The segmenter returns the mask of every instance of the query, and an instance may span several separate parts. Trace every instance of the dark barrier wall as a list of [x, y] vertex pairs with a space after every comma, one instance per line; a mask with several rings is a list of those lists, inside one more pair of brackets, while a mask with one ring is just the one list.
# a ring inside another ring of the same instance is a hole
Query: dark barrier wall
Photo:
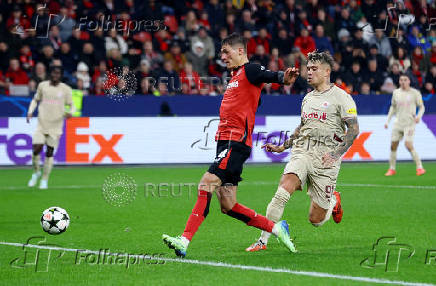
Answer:
[[[102, 96], [90, 96], [84, 97], [82, 116], [103, 116], [107, 117], [120, 116], [158, 116], [161, 111], [162, 105], [166, 102], [170, 108], [170, 111], [177, 116], [214, 116], [219, 114], [219, 108], [222, 96], [201, 96], [178, 95], [174, 96], [163, 96], [159, 97], [149, 96], [134, 96], [124, 101], [118, 102]], [[258, 110], [258, 115], [299, 115], [301, 103], [303, 96], [297, 95], [285, 95], [281, 96], [263, 95], [261, 99], [262, 103]], [[353, 97], [356, 103], [359, 114], [387, 114], [391, 99], [391, 95], [358, 95]], [[25, 116], [28, 106], [30, 102], [30, 98], [13, 97], [0, 95], [0, 117]], [[423, 97], [426, 108], [426, 114], [436, 114], [436, 96], [430, 94]]]

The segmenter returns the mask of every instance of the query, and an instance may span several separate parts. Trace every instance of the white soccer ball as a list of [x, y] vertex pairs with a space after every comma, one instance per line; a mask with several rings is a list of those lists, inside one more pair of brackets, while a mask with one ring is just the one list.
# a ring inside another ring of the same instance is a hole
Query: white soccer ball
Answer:
[[41, 218], [41, 225], [44, 231], [48, 233], [53, 235], [58, 234], [65, 232], [69, 225], [70, 219], [68, 214], [65, 209], [58, 207], [51, 207], [43, 211]]

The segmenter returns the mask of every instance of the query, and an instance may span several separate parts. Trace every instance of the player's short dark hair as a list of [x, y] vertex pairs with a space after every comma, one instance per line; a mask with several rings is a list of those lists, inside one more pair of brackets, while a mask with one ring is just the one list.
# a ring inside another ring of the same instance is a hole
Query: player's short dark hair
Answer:
[[335, 61], [331, 54], [327, 51], [320, 52], [316, 50], [315, 51], [308, 53], [307, 60], [309, 61], [316, 62], [320, 62], [321, 64], [325, 64], [324, 63], [329, 65], [331, 69], [333, 69], [334, 63]]
[[243, 46], [245, 53], [247, 50], [247, 39], [244, 38], [244, 37], [237, 33], [233, 33], [231, 34], [222, 40], [221, 45], [229, 45], [233, 47], [236, 45], [241, 45]]
[[62, 66], [58, 65], [53, 65], [53, 64], [49, 66], [49, 69], [50, 73], [51, 73], [56, 70], [58, 70], [61, 74], [63, 73], [63, 69]]
[[404, 77], [402, 76], [407, 77], [410, 81], [410, 76], [406, 73], [402, 72], [404, 73], [400, 73], [399, 77]]

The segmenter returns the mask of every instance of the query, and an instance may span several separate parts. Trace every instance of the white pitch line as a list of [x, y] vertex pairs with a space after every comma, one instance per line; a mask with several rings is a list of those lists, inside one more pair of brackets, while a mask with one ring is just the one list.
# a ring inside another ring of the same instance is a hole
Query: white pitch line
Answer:
[[[367, 187], [390, 188], [411, 189], [436, 189], [436, 186], [411, 185], [395, 185], [373, 184], [369, 184], [349, 183], [338, 183], [337, 186], [361, 187]], [[248, 181], [246, 182], [242, 182], [241, 185], [278, 185], [278, 181], [273, 182], [271, 181]]]
[[[436, 189], [436, 186], [411, 185], [395, 185], [373, 184], [346, 183], [338, 183], [337, 186], [356, 187], [368, 187], [402, 189]], [[65, 186], [50, 186], [51, 189], [76, 189], [97, 188], [101, 188], [101, 185], [67, 185]], [[241, 183], [241, 185], [278, 185], [278, 181], [246, 181]], [[10, 186], [2, 187], [2, 189], [7, 190], [17, 190], [26, 188], [33, 189], [24, 185], [22, 186]], [[174, 185], [180, 184], [184, 186], [188, 186], [185, 184], [190, 184], [192, 183], [177, 182], [167, 183], [170, 184], [176, 184]], [[139, 184], [138, 187], [142, 187]], [[158, 183], [155, 184], [158, 185]]]
[[[235, 269], [248, 270], [263, 272], [278, 273], [284, 273], [296, 275], [313, 277], [337, 279], [380, 284], [388, 284], [414, 286], [436, 286], [435, 284], [390, 280], [376, 278], [353, 276], [341, 275], [319, 272], [293, 270], [282, 268], [278, 268], [255, 266], [225, 263], [223, 262], [205, 261], [186, 259], [172, 258], [158, 257], [154, 257], [147, 255], [137, 255], [138, 258], [159, 260], [171, 262], [219, 267]], [[0, 245], [34, 248], [52, 250], [60, 250], [70, 252], [74, 252], [81, 251], [81, 253], [90, 253], [98, 255], [101, 251], [83, 249], [65, 248], [51, 246], [27, 244], [8, 242], [0, 242]], [[106, 255], [113, 256], [118, 255], [123, 256], [129, 255], [127, 254], [121, 255], [117, 253], [106, 253]]]
[[[51, 186], [50, 184], [49, 188], [52, 189], [77, 189], [96, 188], [102, 188], [102, 185], [76, 185], [56, 186]], [[22, 189], [37, 190], [39, 191], [40, 190], [36, 187], [28, 187], [25, 185], [21, 186], [9, 186], [3, 187], [0, 189], [9, 190], [18, 190]]]
[[411, 185], [393, 185], [373, 184], [353, 184], [343, 183], [339, 183], [338, 186], [342, 186], [361, 187], [381, 187], [392, 188], [411, 189], [436, 189], [436, 186], [425, 186], [415, 185], [417, 186]]

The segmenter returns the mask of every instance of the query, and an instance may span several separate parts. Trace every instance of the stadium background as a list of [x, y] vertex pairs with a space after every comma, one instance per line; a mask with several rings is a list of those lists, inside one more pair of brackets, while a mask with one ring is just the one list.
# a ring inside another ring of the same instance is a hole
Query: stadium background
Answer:
[[[301, 76], [291, 89], [273, 84], [264, 87], [253, 139], [256, 144], [249, 162], [285, 162], [289, 157], [289, 152], [278, 156], [268, 154], [256, 148], [268, 140], [284, 140], [298, 123], [299, 109], [303, 95], [311, 88], [306, 84], [305, 56], [313, 49], [330, 51], [337, 59], [331, 80], [352, 94], [357, 104], [362, 133], [344, 160], [388, 160], [390, 132], [382, 127], [391, 101], [391, 91], [398, 86], [399, 73], [404, 72], [410, 76], [413, 86], [422, 92], [426, 111], [423, 121], [417, 126], [416, 149], [424, 160], [436, 159], [436, 153], [429, 149], [436, 141], [436, 102], [434, 95], [436, 81], [436, 30], [433, 22], [436, 15], [436, 7], [434, 1], [316, 1], [292, 1], [134, 1], [130, 0], [86, 1], [1, 1], [0, 34], [0, 139], [0, 165], [31, 164], [31, 136], [37, 120], [28, 125], [23, 118], [38, 82], [47, 79], [49, 63], [61, 63], [64, 69], [64, 80], [74, 88], [73, 96], [79, 109], [75, 119], [68, 121], [54, 160], [57, 164], [184, 163], [208, 163], [214, 155], [213, 137], [220, 101], [229, 75], [219, 58], [220, 40], [231, 32], [240, 32], [248, 39], [248, 54], [251, 61], [258, 62], [272, 70], [280, 70], [289, 65], [300, 67]], [[134, 96], [124, 96], [121, 101], [108, 97], [107, 76], [119, 67], [127, 67], [135, 74], [137, 82]], [[409, 159], [408, 151], [401, 145], [398, 156], [400, 160]], [[170, 151], [164, 154], [159, 147]]]
[[[434, 285], [436, 264], [435, 185], [436, 162], [423, 162], [428, 174], [417, 177], [414, 162], [402, 162], [397, 165], [398, 176], [384, 177], [388, 163], [371, 163], [367, 161], [386, 160], [389, 155], [390, 131], [383, 128], [391, 97], [392, 85], [397, 83], [400, 68], [411, 76], [413, 85], [422, 91], [427, 112], [417, 128], [415, 143], [419, 155], [426, 160], [436, 160], [434, 148], [436, 138], [435, 59], [435, 32], [430, 28], [436, 16], [434, 1], [416, 1], [392, 2], [370, 0], [348, 1], [175, 1], [117, 0], [43, 1], [48, 9], [41, 9], [40, 1], [0, 0], [0, 195], [0, 285], [187, 285], [367, 285], [371, 284]], [[242, 182], [238, 187], [238, 200], [262, 214], [275, 191], [289, 153], [268, 155], [258, 146], [268, 139], [277, 140], [294, 129], [299, 120], [300, 103], [306, 89], [303, 53], [315, 46], [321, 50], [332, 48], [337, 62], [333, 76], [334, 81], [351, 92], [357, 104], [361, 133], [345, 159], [363, 163], [343, 163], [336, 188], [342, 192], [343, 220], [339, 226], [331, 221], [316, 229], [306, 220], [310, 201], [305, 192], [296, 192], [288, 204], [283, 218], [289, 222], [299, 253], [291, 255], [274, 240], [270, 240], [267, 251], [248, 253], [243, 250], [258, 238], [260, 232], [220, 214], [220, 206], [214, 198], [210, 205], [210, 214], [190, 246], [187, 259], [174, 259], [174, 253], [162, 244], [161, 235], [181, 233], [196, 199], [196, 184], [208, 165], [169, 164], [133, 166], [123, 165], [130, 163], [211, 162], [215, 156], [213, 140], [225, 79], [209, 87], [209, 83], [227, 74], [218, 60], [219, 40], [227, 32], [250, 33], [250, 51], [255, 59], [272, 69], [295, 64], [301, 68], [302, 78], [289, 90], [274, 85], [265, 87], [254, 130], [254, 148], [249, 162], [283, 162], [245, 165]], [[36, 117], [27, 125], [25, 116], [36, 83], [46, 78], [48, 64], [62, 62], [65, 80], [74, 88], [75, 101], [82, 102], [81, 111], [65, 123], [65, 131], [55, 155], [55, 165], [47, 190], [26, 187], [31, 174], [31, 136], [36, 126]], [[106, 248], [115, 253], [142, 254], [160, 253], [165, 265], [102, 265], [92, 260], [77, 262], [78, 249], [95, 253]], [[105, 96], [104, 75], [108, 70], [127, 64], [138, 80], [137, 96], [116, 98]], [[72, 222], [67, 231], [59, 236], [46, 235], [40, 227], [41, 211], [51, 206], [60, 206], [68, 211]], [[183, 71], [162, 70], [165, 58], [180, 69], [185, 58], [191, 60], [199, 77], [206, 74], [206, 80], [182, 82], [179, 90], [168, 91], [166, 84], [150, 86], [144, 78], [188, 78]], [[125, 197], [124, 189], [113, 184], [113, 201], [102, 195], [111, 178], [121, 173], [137, 182], [136, 197], [123, 207], [114, 206], [115, 199]], [[107, 15], [104, 21], [149, 21], [143, 31], [92, 31], [96, 15]], [[202, 45], [215, 49], [214, 53], [195, 56], [192, 46], [199, 41], [196, 30], [203, 25], [212, 41]], [[398, 155], [399, 159], [409, 159], [410, 155], [401, 143]], [[326, 37], [316, 36], [317, 24], [323, 26]], [[419, 33], [412, 36], [411, 18], [419, 28]], [[370, 28], [383, 30], [376, 41]], [[299, 37], [307, 27], [310, 37]], [[174, 43], [179, 44], [182, 55], [178, 56]], [[38, 255], [43, 261], [39, 264], [31, 260]], [[59, 247], [58, 251], [47, 252], [53, 246]]]

